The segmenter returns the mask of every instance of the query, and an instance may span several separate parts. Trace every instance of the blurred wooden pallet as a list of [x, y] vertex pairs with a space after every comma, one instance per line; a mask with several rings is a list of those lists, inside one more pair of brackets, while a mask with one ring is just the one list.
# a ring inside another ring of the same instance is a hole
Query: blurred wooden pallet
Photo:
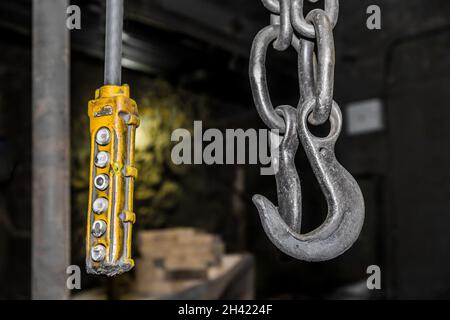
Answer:
[[221, 265], [208, 268], [206, 278], [200, 279], [181, 279], [171, 280], [156, 276], [153, 280], [143, 281], [138, 276], [136, 289], [122, 297], [122, 299], [160, 299], [164, 300], [171, 299], [183, 300], [196, 299], [253, 299], [254, 293], [254, 267], [252, 255], [224, 255]]
[[[207, 278], [200, 280], [174, 280], [164, 281], [158, 278], [153, 282], [147, 282], [145, 288], [141, 285], [140, 291], [137, 290], [135, 282], [131, 287], [131, 290], [118, 298], [125, 300], [206, 300], [227, 299], [231, 300], [250, 299], [254, 299], [254, 263], [251, 255], [245, 254], [243, 255], [224, 255], [221, 267], [213, 267], [209, 268]], [[102, 288], [91, 290], [76, 294], [71, 298], [75, 300], [107, 300], [106, 290]], [[143, 280], [136, 279], [137, 284]]]
[[[206, 278], [208, 268], [220, 265], [224, 251], [224, 245], [220, 238], [214, 235], [207, 234], [190, 228], [179, 228], [175, 229], [152, 231], [144, 231], [139, 233], [139, 244], [141, 259], [137, 268], [138, 278], [145, 278], [149, 270], [156, 268], [162, 268], [164, 272], [164, 279], [191, 279]], [[143, 273], [139, 273], [139, 269], [147, 270]]]
[[[119, 297], [123, 299], [252, 299], [254, 291], [254, 264], [252, 256], [248, 254], [236, 255], [224, 255], [224, 245], [218, 237], [191, 229], [180, 228], [156, 231], [144, 231], [139, 234], [139, 246], [140, 258], [136, 259], [135, 276], [135, 281], [132, 285], [129, 292]], [[106, 299], [106, 294], [103, 289], [86, 292], [76, 295], [73, 299]]]

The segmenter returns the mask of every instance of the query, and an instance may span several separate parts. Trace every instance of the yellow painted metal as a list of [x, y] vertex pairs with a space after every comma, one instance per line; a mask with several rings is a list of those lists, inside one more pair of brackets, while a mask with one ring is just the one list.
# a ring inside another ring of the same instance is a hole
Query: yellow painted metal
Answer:
[[[134, 261], [131, 256], [132, 228], [136, 218], [133, 209], [134, 182], [137, 177], [134, 158], [136, 129], [139, 125], [138, 109], [134, 100], [130, 99], [129, 87], [125, 85], [121, 86], [105, 85], [96, 91], [95, 100], [89, 101], [88, 112], [90, 120], [91, 146], [90, 174], [89, 207], [87, 217], [86, 256], [86, 265], [88, 273], [112, 276], [128, 271], [134, 267]], [[109, 184], [106, 190], [99, 190], [94, 184], [95, 177], [103, 173], [109, 177]], [[96, 140], [97, 131], [106, 127], [110, 133], [110, 142], [101, 146]], [[97, 213], [93, 212], [93, 202], [99, 198], [105, 198], [108, 202], [108, 208], [105, 212]], [[109, 163], [103, 168], [97, 167], [95, 161], [97, 154], [102, 151], [109, 153]], [[106, 221], [106, 229], [103, 235], [93, 234], [92, 226], [97, 221]], [[92, 250], [99, 245], [104, 247], [105, 254], [95, 261], [92, 257]]]

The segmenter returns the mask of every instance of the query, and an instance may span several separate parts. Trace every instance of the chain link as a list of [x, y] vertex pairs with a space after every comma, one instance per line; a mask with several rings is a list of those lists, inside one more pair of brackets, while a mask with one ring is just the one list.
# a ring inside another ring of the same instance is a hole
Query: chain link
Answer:
[[280, 16], [271, 14], [271, 24], [276, 24], [280, 25], [280, 33], [278, 37], [274, 43], [274, 48], [279, 51], [283, 51], [290, 47], [292, 41], [293, 33], [293, 28], [290, 19], [291, 4], [291, 0], [280, 0]]
[[[316, 37], [314, 26], [306, 20], [304, 13], [304, 0], [289, 0], [291, 9], [290, 11], [291, 17], [290, 19], [293, 27], [299, 34], [305, 37], [312, 38]], [[339, 0], [325, 0], [325, 5], [324, 9], [328, 16], [333, 28], [336, 26], [338, 20], [339, 12]], [[282, 0], [262, 0], [263, 5], [271, 12], [278, 15], [283, 11], [282, 7], [283, 7]], [[309, 2], [314, 3], [318, 2], [318, 0], [308, 0]]]
[[280, 4], [279, 0], [262, 0], [262, 2], [265, 8], [269, 10], [271, 12], [275, 14], [279, 14], [280, 12]]
[[[314, 26], [305, 18], [304, 13], [304, 0], [291, 0], [291, 19], [293, 27], [298, 33], [305, 37], [312, 38], [316, 38], [316, 34]], [[325, 11], [330, 21], [333, 29], [336, 25], [338, 20], [339, 12], [339, 0], [325, 0]], [[321, 8], [317, 10], [322, 10]]]
[[[304, 0], [262, 0], [263, 5], [271, 11], [271, 25], [260, 31], [254, 40], [250, 56], [250, 80], [256, 108], [262, 120], [269, 128], [278, 130], [283, 134], [285, 130], [285, 124], [283, 120], [274, 110], [268, 89], [266, 71], [266, 57], [269, 44], [273, 42], [275, 50], [283, 51], [291, 46], [295, 48], [299, 56], [298, 63], [300, 94], [300, 107], [304, 102], [314, 99], [315, 107], [309, 118], [309, 122], [314, 125], [320, 125], [326, 122], [329, 118], [333, 102], [334, 82], [335, 54], [333, 27], [337, 20], [339, 4], [338, 0], [325, 0], [325, 11], [321, 9], [314, 9], [303, 19], [303, 6]], [[314, 39], [300, 32], [300, 38], [296, 37], [294, 21], [295, 12], [299, 13], [305, 23], [312, 28]], [[314, 51], [314, 43], [317, 43], [317, 58]], [[319, 0], [308, 0], [313, 3]]]
[[[264, 196], [255, 194], [252, 199], [257, 208], [264, 231], [275, 246], [284, 253], [298, 259], [306, 261], [324, 261], [332, 259], [342, 254], [349, 249], [358, 238], [364, 222], [364, 198], [356, 181], [337, 161], [334, 148], [342, 128], [342, 116], [339, 106], [334, 102], [330, 116], [330, 131], [327, 137], [321, 138], [314, 136], [308, 128], [308, 118], [314, 107], [314, 100], [308, 100], [299, 110], [288, 106], [277, 107], [277, 112], [281, 113], [286, 123], [286, 131], [281, 141], [278, 151], [272, 155], [272, 161], [278, 164], [278, 169], [275, 174], [278, 200], [277, 206]], [[301, 225], [303, 213], [302, 204], [301, 184], [295, 163], [295, 157], [300, 142], [308, 158], [310, 165], [323, 193], [328, 208], [327, 219], [317, 228], [309, 233], [301, 234]]]
[[[320, 125], [326, 122], [329, 118], [333, 102], [334, 84], [335, 56], [335, 51], [334, 40], [331, 23], [323, 10], [317, 9], [310, 12], [307, 17], [307, 21], [311, 22], [315, 29], [317, 48], [317, 75], [315, 78], [313, 72], [312, 75], [310, 70], [314, 63], [315, 58], [310, 47], [309, 41], [305, 39], [302, 43], [308, 47], [307, 52], [303, 52], [301, 56], [303, 60], [299, 63], [303, 68], [307, 68], [309, 73], [304, 72], [304, 77], [300, 79], [300, 87], [304, 86], [307, 88], [301, 89], [305, 95], [304, 100], [315, 98], [316, 107], [309, 118], [309, 122], [314, 125]], [[313, 94], [311, 97], [311, 90], [315, 90]]]
[[[280, 4], [279, 0], [262, 0], [262, 2], [266, 9], [267, 9], [273, 13], [278, 14], [280, 13]], [[309, 2], [314, 3], [318, 2], [318, 0], [308, 0]]]
[[[263, 4], [272, 12], [271, 24], [260, 31], [254, 39], [250, 56], [250, 80], [255, 104], [260, 117], [269, 128], [279, 130], [283, 136], [277, 152], [272, 153], [272, 161], [278, 165], [274, 176], [277, 184], [278, 207], [262, 195], [254, 195], [253, 201], [258, 210], [264, 230], [275, 246], [288, 255], [306, 261], [325, 261], [336, 257], [349, 249], [359, 236], [364, 220], [364, 201], [361, 191], [353, 177], [340, 165], [335, 156], [334, 148], [342, 127], [342, 116], [339, 106], [333, 100], [335, 55], [333, 28], [337, 20], [338, 0], [325, 0], [325, 10], [315, 9], [303, 18], [303, 0], [262, 0]], [[274, 110], [268, 90], [265, 65], [268, 46], [273, 42], [276, 50], [285, 50], [292, 45], [298, 53], [298, 69], [300, 93], [300, 101], [297, 109], [291, 106], [280, 106]], [[327, 203], [328, 209], [327, 217], [321, 226], [306, 234], [301, 234], [302, 208], [302, 200], [300, 179], [295, 164], [295, 158], [300, 142], [304, 150]], [[311, 133], [308, 124], [318, 125], [330, 121], [330, 131], [327, 137], [319, 138]], [[295, 17], [301, 17], [294, 24]], [[315, 56], [315, 43], [318, 48]], [[318, 0], [308, 0], [313, 3]]]
[[272, 104], [267, 83], [266, 70], [266, 57], [269, 44], [276, 40], [280, 32], [280, 26], [276, 25], [270, 25], [261, 30], [256, 36], [253, 43], [250, 55], [249, 73], [252, 92], [256, 108], [260, 117], [267, 126], [271, 129], [276, 129], [283, 133], [285, 132], [285, 124], [283, 119], [276, 113]]

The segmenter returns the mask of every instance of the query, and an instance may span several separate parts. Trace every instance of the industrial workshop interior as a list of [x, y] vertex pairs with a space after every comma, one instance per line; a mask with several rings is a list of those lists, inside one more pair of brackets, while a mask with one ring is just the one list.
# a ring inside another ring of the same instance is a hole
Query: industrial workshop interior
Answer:
[[[0, 300], [236, 300], [260, 301], [262, 307], [256, 311], [269, 314], [279, 300], [294, 301], [300, 309], [304, 300], [448, 300], [450, 291], [450, 0], [16, 0], [0, 2]], [[179, 313], [191, 311], [187, 302]]]

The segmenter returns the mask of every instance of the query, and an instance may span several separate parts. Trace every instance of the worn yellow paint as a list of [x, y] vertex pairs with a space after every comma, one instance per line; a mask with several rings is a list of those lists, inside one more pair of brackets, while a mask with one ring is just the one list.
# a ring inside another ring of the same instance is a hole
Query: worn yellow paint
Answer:
[[[138, 109], [134, 100], [130, 99], [129, 87], [125, 85], [121, 86], [107, 86], [102, 87], [96, 91], [95, 100], [90, 101], [88, 107], [88, 113], [90, 120], [91, 146], [90, 175], [89, 204], [87, 218], [86, 253], [86, 261], [87, 271], [91, 273], [112, 276], [123, 273], [133, 268], [134, 264], [131, 254], [132, 228], [135, 218], [133, 207], [134, 181], [138, 175], [135, 166], [135, 139], [136, 129], [139, 125]], [[111, 142], [105, 146], [98, 145], [95, 140], [97, 131], [104, 127], [109, 128], [111, 135]], [[109, 203], [108, 210], [100, 214], [95, 214], [92, 209], [93, 201], [101, 196], [107, 199]], [[103, 191], [96, 189], [93, 183], [95, 176], [103, 173], [109, 176], [109, 186], [107, 190]], [[95, 262], [91, 259], [91, 248], [100, 244], [106, 247], [106, 256], [103, 261]], [[104, 220], [108, 226], [105, 234], [98, 238], [92, 235], [91, 226], [97, 220]], [[106, 168], [99, 168], [95, 166], [95, 155], [101, 151], [107, 151], [110, 155], [110, 162]]]

